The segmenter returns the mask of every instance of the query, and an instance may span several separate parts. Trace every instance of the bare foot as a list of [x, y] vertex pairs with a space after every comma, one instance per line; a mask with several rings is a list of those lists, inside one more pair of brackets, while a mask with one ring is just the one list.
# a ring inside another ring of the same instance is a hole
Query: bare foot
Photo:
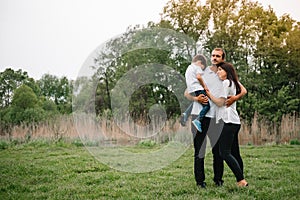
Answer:
[[238, 182], [237, 181], [237, 186], [240, 187], [247, 187], [248, 185], [248, 184], [244, 178], [243, 180], [242, 180]]

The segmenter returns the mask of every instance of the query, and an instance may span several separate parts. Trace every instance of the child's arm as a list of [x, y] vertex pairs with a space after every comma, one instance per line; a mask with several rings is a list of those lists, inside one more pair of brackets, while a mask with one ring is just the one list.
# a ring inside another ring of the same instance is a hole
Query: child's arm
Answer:
[[196, 73], [198, 74], [196, 76], [201, 85], [207, 93], [209, 91], [200, 73]]

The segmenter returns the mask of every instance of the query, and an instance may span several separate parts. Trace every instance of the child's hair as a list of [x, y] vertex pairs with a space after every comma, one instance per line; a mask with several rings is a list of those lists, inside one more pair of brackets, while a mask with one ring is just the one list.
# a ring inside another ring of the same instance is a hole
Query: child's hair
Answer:
[[230, 85], [229, 85], [230, 87], [233, 81], [236, 87], [236, 94], [242, 93], [241, 92], [241, 88], [239, 83], [237, 74], [232, 64], [227, 62], [222, 62], [218, 64], [217, 63], [217, 67], [221, 67], [225, 72], [226, 70], [227, 75], [227, 79], [230, 81]]
[[199, 61], [201, 61], [202, 65], [204, 66], [204, 70], [207, 66], [207, 61], [204, 55], [200, 54], [198, 54], [195, 56], [194, 57], [192, 61], [193, 63]]

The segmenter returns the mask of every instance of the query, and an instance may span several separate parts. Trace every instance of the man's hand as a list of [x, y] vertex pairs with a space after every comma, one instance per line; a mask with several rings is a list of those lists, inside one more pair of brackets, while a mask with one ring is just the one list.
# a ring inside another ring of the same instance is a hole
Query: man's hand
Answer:
[[208, 102], [208, 97], [203, 94], [199, 94], [201, 95], [197, 96], [197, 101], [202, 104], [207, 104]]

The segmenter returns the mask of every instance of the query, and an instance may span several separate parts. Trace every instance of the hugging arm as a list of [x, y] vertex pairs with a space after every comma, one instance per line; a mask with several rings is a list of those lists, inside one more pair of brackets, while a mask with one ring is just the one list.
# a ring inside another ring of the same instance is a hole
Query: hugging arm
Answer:
[[232, 96], [228, 96], [226, 101], [225, 103], [227, 107], [228, 107], [234, 103], [236, 101], [240, 99], [246, 94], [247, 94], [247, 91], [245, 87], [240, 83], [239, 82], [241, 89], [241, 93], [237, 94], [239, 95]]
[[207, 95], [218, 107], [220, 107], [225, 105], [225, 101], [226, 99], [222, 97], [216, 98], [218, 97], [213, 96], [208, 90]]
[[188, 100], [192, 101], [196, 101], [202, 104], [207, 104], [208, 102], [208, 97], [203, 94], [201, 94], [198, 96], [197, 97], [193, 96], [186, 91], [188, 90], [185, 90], [184, 95]]

